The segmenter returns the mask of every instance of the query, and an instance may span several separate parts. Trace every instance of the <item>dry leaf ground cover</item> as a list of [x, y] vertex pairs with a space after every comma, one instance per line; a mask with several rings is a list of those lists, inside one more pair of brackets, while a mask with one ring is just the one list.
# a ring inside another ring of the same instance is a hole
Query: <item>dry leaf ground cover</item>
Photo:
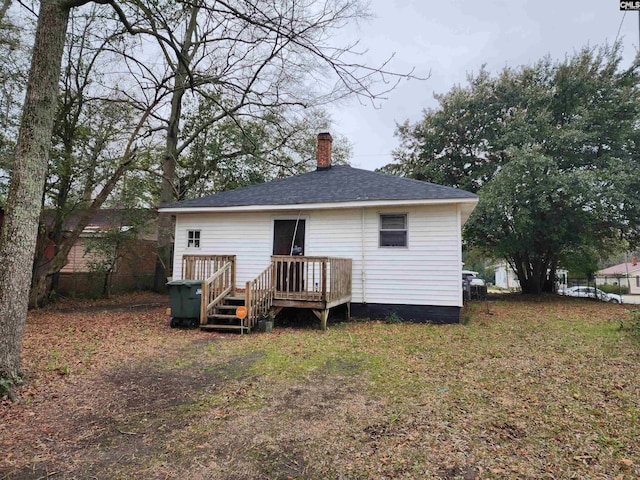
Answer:
[[273, 334], [230, 335], [168, 328], [163, 306], [165, 297], [122, 297], [110, 304], [67, 304], [29, 315], [24, 344], [24, 365], [29, 380], [20, 390], [20, 404], [0, 403], [0, 479], [486, 479], [640, 479], [640, 341], [619, 325], [628, 321], [632, 307], [563, 298], [528, 299], [518, 296], [470, 306], [465, 314], [469, 324], [437, 326], [360, 321], [330, 325], [330, 329], [276, 327]]

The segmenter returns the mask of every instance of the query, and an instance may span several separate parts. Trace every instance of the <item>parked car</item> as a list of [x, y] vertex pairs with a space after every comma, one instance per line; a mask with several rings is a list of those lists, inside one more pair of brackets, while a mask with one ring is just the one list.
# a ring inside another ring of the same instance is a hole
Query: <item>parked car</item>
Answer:
[[561, 292], [561, 294], [574, 297], [592, 298], [613, 303], [623, 303], [622, 297], [619, 295], [611, 293], [607, 293], [597, 288], [585, 286], [568, 287]]
[[472, 286], [484, 286], [485, 284], [484, 280], [481, 280], [483, 279], [477, 277], [478, 273], [478, 272], [467, 270], [462, 270], [462, 277], [463, 281], [470, 282], [468, 283]]

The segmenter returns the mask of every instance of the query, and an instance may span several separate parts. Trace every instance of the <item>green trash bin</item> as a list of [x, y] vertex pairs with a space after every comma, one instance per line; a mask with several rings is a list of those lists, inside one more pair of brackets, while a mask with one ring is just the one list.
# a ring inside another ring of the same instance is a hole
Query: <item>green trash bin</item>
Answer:
[[201, 302], [202, 284], [202, 280], [175, 280], [167, 283], [170, 296], [170, 306], [171, 310], [170, 319], [170, 326], [173, 328], [180, 326], [186, 326], [190, 328], [197, 328], [200, 323], [200, 314]]

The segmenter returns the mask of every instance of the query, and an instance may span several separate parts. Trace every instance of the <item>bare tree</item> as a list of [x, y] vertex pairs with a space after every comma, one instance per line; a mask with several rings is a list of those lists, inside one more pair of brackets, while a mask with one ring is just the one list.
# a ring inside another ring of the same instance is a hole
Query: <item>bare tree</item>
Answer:
[[[330, 117], [322, 108], [304, 110], [304, 115], [291, 118], [286, 108], [283, 112], [271, 110], [260, 117], [230, 118], [217, 122], [201, 132], [184, 155], [178, 157], [176, 176], [177, 200], [214, 193], [297, 174], [303, 173], [315, 168], [317, 131], [329, 131], [331, 127]], [[192, 129], [201, 126], [203, 117], [216, 113], [207, 103], [200, 103], [196, 109], [187, 113], [184, 119], [183, 136], [189, 136]], [[346, 137], [334, 134], [332, 162], [346, 165], [351, 154], [351, 145]]]
[[[65, 263], [70, 250], [95, 213], [107, 199], [122, 177], [130, 170], [137, 167], [137, 153], [150, 128], [148, 120], [167, 92], [161, 83], [145, 90], [146, 96], [136, 100], [131, 93], [125, 95], [118, 87], [100, 85], [105, 75], [99, 72], [100, 67], [114, 63], [109, 44], [118, 41], [119, 31], [109, 32], [109, 26], [101, 17], [104, 7], [94, 5], [86, 11], [72, 13], [62, 76], [62, 86], [53, 134], [54, 144], [51, 152], [44, 198], [44, 204], [48, 209], [42, 219], [34, 264], [30, 303], [34, 307], [42, 303], [50, 290], [55, 290], [58, 273]], [[109, 83], [127, 82], [127, 78], [108, 76]], [[69, 233], [65, 228], [72, 217], [73, 229]], [[49, 245], [53, 245], [53, 257], [49, 255]]]
[[11, 1], [4, 1], [0, 9], [0, 204], [6, 198], [11, 159], [15, 146], [19, 124], [21, 108], [25, 92], [24, 88], [29, 66], [30, 51], [28, 38], [32, 26], [30, 21], [23, 19], [19, 25], [14, 12], [8, 11]]

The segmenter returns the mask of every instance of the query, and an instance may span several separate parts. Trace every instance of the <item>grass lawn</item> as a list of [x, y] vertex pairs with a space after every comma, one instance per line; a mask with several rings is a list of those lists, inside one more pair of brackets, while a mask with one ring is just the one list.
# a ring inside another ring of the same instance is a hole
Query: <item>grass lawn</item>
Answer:
[[[19, 389], [20, 404], [0, 403], [0, 479], [447, 479], [639, 479], [640, 470], [640, 338], [620, 328], [621, 321], [629, 326], [632, 307], [566, 298], [531, 299], [507, 295], [498, 301], [470, 305], [465, 314], [468, 324], [437, 326], [371, 321], [331, 324], [329, 330], [275, 327], [273, 334], [240, 335], [168, 329], [164, 307], [112, 309], [110, 304], [68, 304], [30, 314], [24, 341], [23, 364], [29, 381]], [[164, 298], [120, 297], [119, 303], [164, 302]]]

